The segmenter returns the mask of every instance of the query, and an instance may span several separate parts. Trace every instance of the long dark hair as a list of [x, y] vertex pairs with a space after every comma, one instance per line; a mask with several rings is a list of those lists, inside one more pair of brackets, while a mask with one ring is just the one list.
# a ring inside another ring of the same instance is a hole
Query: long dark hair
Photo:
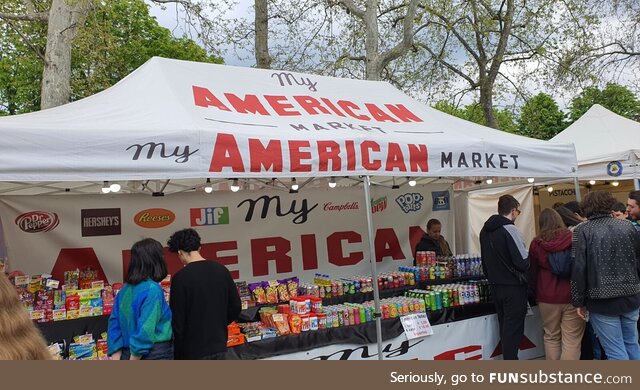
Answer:
[[565, 225], [568, 227], [576, 226], [577, 225], [583, 221], [576, 216], [574, 212], [563, 206], [560, 206], [555, 209], [562, 219]]
[[549, 241], [553, 240], [558, 232], [567, 229], [560, 215], [557, 211], [552, 209], [547, 208], [541, 211], [539, 218], [539, 227], [540, 231], [538, 237], [543, 241]]
[[131, 247], [131, 261], [130, 261], [125, 282], [134, 285], [149, 279], [159, 282], [167, 276], [167, 268], [164, 256], [162, 244], [156, 240], [149, 238], [138, 241]]

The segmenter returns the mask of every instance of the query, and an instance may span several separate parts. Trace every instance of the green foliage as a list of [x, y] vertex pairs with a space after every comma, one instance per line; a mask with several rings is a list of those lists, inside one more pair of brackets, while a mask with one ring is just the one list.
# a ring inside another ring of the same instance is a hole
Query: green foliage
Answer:
[[[475, 102], [468, 105], [462, 108], [457, 107], [451, 103], [446, 101], [438, 101], [432, 106], [434, 108], [451, 115], [482, 125], [486, 126], [486, 122], [483, 111], [479, 103]], [[514, 113], [507, 109], [499, 110], [494, 108], [493, 111], [497, 121], [499, 130], [517, 134], [517, 128]]]
[[539, 94], [528, 100], [522, 108], [518, 123], [519, 133], [529, 137], [547, 140], [551, 138], [563, 130], [568, 125], [565, 122], [565, 114], [561, 112], [555, 100], [550, 96], [540, 92]]
[[579, 118], [594, 104], [599, 104], [608, 109], [624, 117], [635, 120], [640, 120], [640, 102], [636, 96], [626, 87], [614, 83], [610, 83], [602, 90], [596, 87], [590, 87], [586, 88], [576, 97], [572, 101], [570, 111], [570, 117], [572, 122]]
[[[113, 0], [98, 2], [75, 39], [72, 48], [72, 101], [100, 92], [114, 84], [154, 56], [222, 64], [222, 59], [209, 55], [191, 39], [173, 37], [170, 31], [160, 26], [155, 18], [149, 15], [149, 6], [142, 0]], [[40, 88], [43, 69], [42, 57], [35, 52], [44, 53], [47, 33], [46, 23], [29, 22], [0, 23], [0, 115], [15, 114], [39, 110]], [[0, 3], [0, 12], [20, 14], [24, 12], [21, 1], [12, 0]], [[17, 31], [28, 39], [23, 38]]]

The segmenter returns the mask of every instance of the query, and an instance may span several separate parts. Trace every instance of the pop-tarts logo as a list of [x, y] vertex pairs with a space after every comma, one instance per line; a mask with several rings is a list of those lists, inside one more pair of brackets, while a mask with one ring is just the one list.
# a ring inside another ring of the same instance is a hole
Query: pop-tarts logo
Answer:
[[424, 199], [423, 195], [419, 193], [407, 193], [400, 196], [396, 198], [396, 202], [400, 207], [404, 213], [416, 212], [420, 210], [422, 206], [422, 202]]
[[191, 226], [204, 226], [225, 225], [229, 225], [229, 211], [228, 207], [208, 207], [204, 208], [190, 208], [190, 216]]

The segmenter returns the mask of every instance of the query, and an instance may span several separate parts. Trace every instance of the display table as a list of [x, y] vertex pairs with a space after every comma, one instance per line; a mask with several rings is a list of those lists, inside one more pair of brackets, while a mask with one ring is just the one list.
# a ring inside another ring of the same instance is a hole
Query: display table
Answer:
[[107, 331], [109, 315], [101, 315], [103, 316], [88, 317], [75, 319], [41, 323], [35, 323], [48, 343], [60, 343], [64, 342], [65, 350], [65, 354], [68, 350], [68, 346], [73, 342], [73, 337], [89, 333], [93, 334], [94, 340], [100, 339], [102, 333]]
[[[227, 359], [239, 359], [244, 360], [261, 359], [319, 348], [334, 344], [359, 344], [364, 345], [376, 342], [376, 335], [375, 322], [371, 321], [364, 324], [305, 332], [298, 334], [271, 338], [244, 344], [229, 348], [227, 352]], [[495, 307], [493, 303], [481, 303], [427, 312], [430, 324], [435, 325], [464, 320], [495, 313]], [[393, 339], [401, 335], [404, 331], [399, 318], [381, 320], [383, 341]]]

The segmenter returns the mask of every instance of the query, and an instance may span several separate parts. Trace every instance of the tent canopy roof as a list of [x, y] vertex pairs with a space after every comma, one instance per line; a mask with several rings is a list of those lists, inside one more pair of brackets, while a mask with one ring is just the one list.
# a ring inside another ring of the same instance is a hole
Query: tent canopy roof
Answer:
[[[568, 143], [574, 143], [579, 167], [579, 177], [585, 179], [632, 178], [638, 160], [640, 159], [640, 123], [623, 117], [595, 103], [590, 109], [571, 125], [551, 139], [551, 142]], [[619, 162], [621, 170], [615, 163]]]
[[407, 96], [388, 83], [336, 78], [298, 73], [207, 64], [154, 57], [111, 88], [85, 99], [52, 109], [0, 119], [0, 182], [32, 183], [43, 182], [80, 182], [170, 180], [186, 180], [185, 189], [206, 179], [251, 178], [303, 178], [360, 175], [427, 178], [477, 176], [546, 177], [571, 177], [575, 175], [576, 163], [573, 145], [546, 142], [499, 131], [456, 118], [429, 107]]

